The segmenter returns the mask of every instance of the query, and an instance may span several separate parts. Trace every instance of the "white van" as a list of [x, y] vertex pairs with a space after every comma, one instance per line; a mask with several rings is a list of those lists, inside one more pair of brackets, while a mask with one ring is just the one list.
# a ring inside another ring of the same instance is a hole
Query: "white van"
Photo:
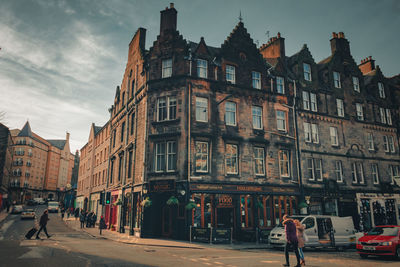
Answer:
[[[355, 245], [356, 239], [352, 217], [343, 217], [320, 215], [296, 215], [290, 217], [293, 219], [297, 219], [306, 226], [305, 232], [308, 238], [305, 247], [336, 247], [340, 248], [349, 247]], [[286, 242], [284, 227], [281, 223], [270, 231], [269, 241], [272, 246], [277, 247], [283, 247]]]
[[55, 201], [49, 201], [48, 204], [48, 208], [47, 208], [49, 213], [53, 212], [58, 213], [59, 207], [59, 203]]

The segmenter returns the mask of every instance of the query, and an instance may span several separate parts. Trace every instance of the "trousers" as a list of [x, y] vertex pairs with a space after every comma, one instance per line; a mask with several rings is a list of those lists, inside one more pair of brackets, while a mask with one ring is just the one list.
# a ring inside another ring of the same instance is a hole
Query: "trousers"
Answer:
[[297, 241], [295, 242], [290, 242], [292, 243], [287, 242], [285, 246], [285, 254], [286, 264], [289, 265], [289, 251], [292, 247], [294, 251], [295, 252], [297, 261], [297, 265], [300, 265], [300, 259], [298, 247], [298, 243]]

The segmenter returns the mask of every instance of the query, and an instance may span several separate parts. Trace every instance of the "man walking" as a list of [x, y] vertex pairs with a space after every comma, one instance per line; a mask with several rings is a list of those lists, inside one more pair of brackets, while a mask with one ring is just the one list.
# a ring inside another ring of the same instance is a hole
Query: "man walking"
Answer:
[[81, 211], [79, 218], [80, 218], [80, 228], [84, 228], [85, 224], [86, 214], [84, 210], [82, 208]]
[[40, 223], [39, 221], [40, 228], [38, 232], [37, 231], [36, 239], [40, 239], [39, 235], [42, 230], [44, 230], [45, 233], [48, 239], [49, 238], [52, 236], [48, 234], [46, 226], [48, 221], [51, 220], [48, 217], [48, 210], [46, 209], [43, 213], [40, 219]]
[[289, 261], [289, 248], [293, 248], [296, 255], [297, 263], [296, 267], [301, 267], [300, 262], [300, 258], [298, 248], [298, 241], [296, 233], [296, 226], [293, 221], [294, 220], [290, 219], [287, 215], [283, 215], [283, 224], [285, 227], [286, 238], [285, 253], [286, 264], [282, 265], [285, 266], [290, 266]]

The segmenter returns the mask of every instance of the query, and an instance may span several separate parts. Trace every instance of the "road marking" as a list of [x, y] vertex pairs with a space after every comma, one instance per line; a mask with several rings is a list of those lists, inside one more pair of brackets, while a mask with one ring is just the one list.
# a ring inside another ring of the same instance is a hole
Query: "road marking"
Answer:
[[281, 261], [261, 261], [261, 263], [278, 263]]
[[[2, 227], [0, 228], [0, 232], [3, 233], [5, 233], [10, 226], [14, 223], [15, 219], [11, 219], [13, 220], [10, 220], [4, 223]], [[4, 235], [2, 234], [0, 234], [0, 240], [3, 240], [4, 239]]]
[[221, 265], [225, 265], [223, 263], [219, 262], [213, 262], [216, 264]]
[[190, 261], [197, 262], [199, 261], [195, 259], [190, 259]]
[[206, 262], [205, 262], [202, 264], [211, 265], [213, 264]]
[[42, 253], [41, 255], [40, 248], [38, 247], [30, 247], [30, 251], [28, 251], [28, 252], [24, 254], [19, 257], [18, 258], [18, 259], [29, 258], [43, 258]]
[[200, 260], [207, 261], [211, 260], [210, 259], [206, 258], [200, 258]]

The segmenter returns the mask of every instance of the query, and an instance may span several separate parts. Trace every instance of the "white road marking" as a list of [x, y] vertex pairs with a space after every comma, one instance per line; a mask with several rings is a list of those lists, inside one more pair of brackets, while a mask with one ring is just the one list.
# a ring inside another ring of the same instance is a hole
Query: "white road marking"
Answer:
[[205, 262], [202, 264], [211, 265], [211, 263]]
[[43, 258], [43, 256], [40, 251], [40, 248], [38, 247], [30, 247], [30, 251], [28, 251], [28, 252], [24, 254], [19, 257], [18, 258], [18, 259], [29, 258]]
[[15, 219], [13, 220], [12, 220], [5, 222], [1, 228], [0, 229], [0, 240], [3, 240], [4, 239], [4, 235], [1, 233], [5, 233], [10, 226], [14, 223]]
[[280, 263], [280, 261], [261, 261], [261, 263]]
[[223, 265], [223, 263], [219, 262], [214, 262], [214, 263], [219, 265]]

